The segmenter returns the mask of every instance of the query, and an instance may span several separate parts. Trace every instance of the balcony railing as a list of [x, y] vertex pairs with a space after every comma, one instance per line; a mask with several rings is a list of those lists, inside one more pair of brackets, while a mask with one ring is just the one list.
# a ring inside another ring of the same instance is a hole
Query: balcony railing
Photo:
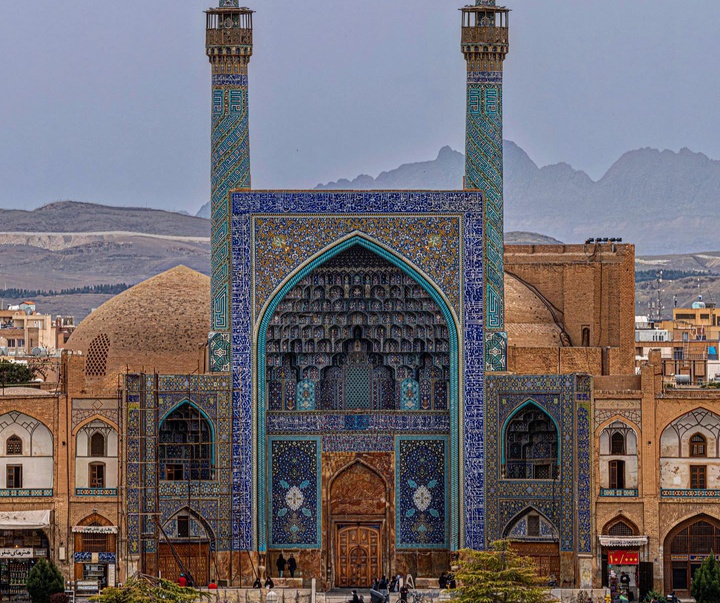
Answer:
[[638, 497], [638, 489], [632, 488], [617, 489], [609, 488], [600, 488], [600, 497]]
[[227, 29], [210, 29], [206, 30], [206, 46], [231, 46], [252, 45], [252, 30], [248, 29], [233, 28]]
[[508, 28], [498, 27], [463, 27], [461, 40], [462, 44], [493, 45], [507, 45], [509, 42], [509, 32]]
[[559, 468], [557, 464], [557, 459], [531, 459], [533, 460], [513, 461], [508, 461], [504, 466], [504, 479], [530, 480], [543, 479], [557, 479], [559, 475]]

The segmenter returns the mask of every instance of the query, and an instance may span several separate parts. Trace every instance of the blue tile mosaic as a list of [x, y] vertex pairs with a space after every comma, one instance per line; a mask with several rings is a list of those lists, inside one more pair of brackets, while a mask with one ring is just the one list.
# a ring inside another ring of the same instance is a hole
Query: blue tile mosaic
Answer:
[[[465, 431], [476, 445], [469, 459], [470, 467], [482, 476], [483, 348], [483, 255], [482, 194], [477, 191], [419, 192], [378, 191], [364, 192], [241, 192], [232, 193], [233, 216], [232, 225], [233, 274], [232, 279], [232, 342], [234, 402], [233, 449], [234, 542], [240, 548], [252, 546], [247, 534], [255, 534], [259, 551], [266, 549], [263, 509], [267, 508], [265, 488], [253, 489], [256, 468], [258, 484], [266, 483], [267, 470], [264, 459], [266, 405], [257, 403], [265, 394], [253, 392], [253, 367], [264, 368], [266, 358], [253, 335], [264, 330], [253, 330], [269, 307], [268, 299], [281, 298], [282, 288], [328, 250], [337, 250], [351, 238], [361, 239], [412, 275], [419, 282], [427, 281], [438, 302], [447, 309], [449, 323], [460, 324], [477, 336], [461, 353], [481, 360], [470, 362], [464, 384], [465, 404], [470, 404], [470, 411], [463, 414], [471, 419]], [[369, 431], [374, 418], [347, 416], [326, 423], [307, 412], [291, 417], [273, 411], [267, 415], [267, 433], [325, 434], [328, 423], [342, 430]], [[456, 466], [460, 459], [457, 438], [460, 422], [458, 417], [460, 396], [458, 380], [454, 379], [445, 390], [437, 380], [420, 385], [420, 397], [447, 406], [450, 418], [441, 419], [450, 433], [449, 462]], [[450, 472], [449, 508], [455, 510], [451, 515], [450, 546], [460, 546], [459, 519], [460, 498], [457, 472]], [[481, 528], [483, 496], [481, 486], [472, 490], [471, 513]], [[454, 262], [457, 256], [464, 267], [463, 282], [457, 269], [433, 271], [432, 261]], [[416, 229], [417, 236], [401, 238], [400, 219]], [[450, 336], [450, 353], [459, 353], [460, 339], [456, 332]], [[316, 220], [315, 230], [296, 228], [300, 218], [310, 225]], [[325, 243], [313, 238], [327, 236], [320, 224], [333, 224]], [[252, 441], [259, 442], [258, 457], [252, 455]], [[442, 251], [446, 248], [460, 250], [460, 256]], [[437, 223], [432, 229], [418, 227], [423, 223]], [[260, 510], [255, 524], [250, 509]], [[456, 286], [445, 282], [449, 275], [456, 279]], [[256, 418], [252, 412], [256, 404], [260, 414]], [[257, 258], [274, 258], [259, 264]], [[304, 250], [307, 241], [316, 247]], [[258, 425], [260, 432], [253, 434], [253, 425]], [[305, 231], [311, 234], [305, 238], [299, 236]]]
[[398, 548], [448, 548], [447, 520], [448, 506], [446, 483], [448, 475], [447, 454], [447, 439], [433, 439], [398, 436], [396, 454], [396, 539]]
[[[560, 537], [560, 551], [585, 553], [591, 550], [591, 472], [589, 452], [590, 415], [587, 403], [577, 404], [576, 375], [511, 376], [493, 375], [487, 377], [486, 398], [487, 415], [485, 449], [487, 467], [494, 468], [486, 473], [487, 504], [486, 509], [486, 542], [502, 537], [511, 521], [529, 505], [541, 512], [558, 530]], [[531, 403], [549, 415], [557, 426], [560, 437], [558, 450], [560, 467], [557, 479], [507, 479], [503, 472], [504, 432], [511, 417]], [[584, 386], [582, 380], [579, 385], [581, 393]]]
[[270, 546], [274, 548], [317, 548], [321, 547], [320, 532], [320, 438], [284, 439], [270, 438], [270, 487], [271, 493], [270, 534]]

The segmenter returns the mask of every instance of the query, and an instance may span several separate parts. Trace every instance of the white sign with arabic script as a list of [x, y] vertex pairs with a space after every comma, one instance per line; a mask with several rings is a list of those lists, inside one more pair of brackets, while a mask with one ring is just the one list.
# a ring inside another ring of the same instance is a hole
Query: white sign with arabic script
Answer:
[[0, 548], [0, 558], [33, 558], [33, 548]]
[[72, 533], [83, 533], [106, 534], [116, 534], [118, 530], [117, 526], [72, 526]]

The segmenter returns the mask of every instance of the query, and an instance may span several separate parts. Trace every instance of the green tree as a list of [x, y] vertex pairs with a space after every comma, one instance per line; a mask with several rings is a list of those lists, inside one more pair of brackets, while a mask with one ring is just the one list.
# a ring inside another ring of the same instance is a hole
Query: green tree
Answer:
[[208, 599], [212, 596], [206, 592], [202, 592], [190, 587], [182, 587], [173, 582], [141, 574], [137, 574], [126, 581], [122, 586], [105, 588], [101, 593], [91, 598], [94, 601], [102, 603], [195, 603], [204, 599]]
[[452, 601], [460, 603], [542, 603], [550, 601], [549, 589], [541, 587], [542, 580], [538, 577], [534, 562], [529, 558], [521, 557], [511, 549], [509, 541], [500, 541], [492, 542], [489, 551], [476, 551], [467, 549], [460, 551], [459, 568], [455, 575], [458, 581], [458, 588]]
[[57, 593], [64, 592], [64, 578], [54, 563], [41, 559], [33, 567], [29, 572], [26, 587], [33, 603], [49, 603], [51, 595]]
[[0, 386], [14, 385], [28, 383], [34, 378], [34, 373], [27, 365], [0, 360]]
[[716, 560], [713, 552], [707, 557], [696, 571], [692, 579], [691, 592], [697, 603], [717, 603], [720, 599], [720, 567]]

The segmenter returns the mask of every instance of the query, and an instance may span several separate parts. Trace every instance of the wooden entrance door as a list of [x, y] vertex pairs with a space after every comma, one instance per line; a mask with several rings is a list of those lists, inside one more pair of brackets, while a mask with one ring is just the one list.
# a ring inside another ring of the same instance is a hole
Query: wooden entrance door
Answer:
[[553, 575], [558, 581], [560, 574], [560, 563], [559, 548], [558, 544], [552, 543], [543, 543], [521, 542], [513, 541], [511, 545], [514, 551], [521, 556], [530, 557], [534, 562], [536, 566], [538, 575], [543, 578], [549, 578]]
[[382, 563], [381, 562], [382, 540], [379, 526], [361, 525], [352, 526], [338, 526], [336, 535], [335, 562], [336, 587], [344, 588], [353, 587], [368, 587], [372, 585], [374, 578], [380, 576]]
[[[175, 551], [194, 578], [196, 586], [206, 586], [209, 582], [209, 543], [205, 542], [197, 543], [173, 543]], [[176, 582], [181, 571], [178, 565], [170, 547], [167, 543], [160, 543], [159, 554], [159, 569], [163, 578]]]

